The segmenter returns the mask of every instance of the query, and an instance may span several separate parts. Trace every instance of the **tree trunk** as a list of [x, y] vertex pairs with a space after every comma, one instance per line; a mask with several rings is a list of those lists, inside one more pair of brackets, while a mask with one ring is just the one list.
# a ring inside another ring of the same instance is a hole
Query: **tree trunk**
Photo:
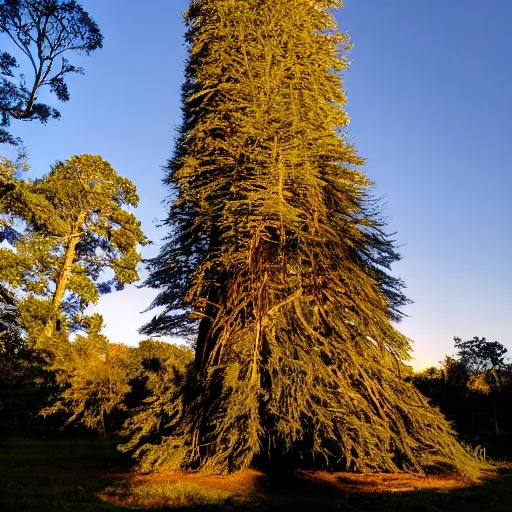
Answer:
[[496, 434], [499, 435], [500, 431], [498, 423], [498, 413], [496, 403], [497, 402], [493, 401], [494, 425]]
[[56, 319], [60, 311], [61, 304], [68, 286], [69, 281], [76, 254], [76, 247], [82, 236], [83, 232], [82, 228], [86, 217], [85, 213], [80, 214], [74, 227], [73, 231], [68, 240], [65, 251], [62, 265], [56, 282], [56, 286], [52, 301], [52, 309], [51, 314], [45, 325], [42, 336], [42, 340], [47, 340], [54, 334], [55, 330]]

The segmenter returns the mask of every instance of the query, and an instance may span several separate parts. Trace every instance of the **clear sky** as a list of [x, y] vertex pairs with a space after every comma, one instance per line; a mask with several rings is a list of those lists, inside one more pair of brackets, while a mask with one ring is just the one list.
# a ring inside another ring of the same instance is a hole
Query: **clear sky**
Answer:
[[[367, 159], [366, 173], [377, 183], [376, 193], [385, 195], [386, 213], [404, 258], [393, 270], [406, 281], [413, 304], [405, 309], [409, 317], [398, 327], [414, 341], [413, 364], [417, 369], [434, 364], [453, 351], [453, 335], [469, 338], [477, 335], [500, 341], [512, 351], [512, 289], [510, 224], [512, 216], [510, 159], [512, 106], [512, 2], [508, 0], [387, 0], [348, 0], [337, 16], [342, 30], [350, 33], [354, 43], [353, 64], [346, 76], [352, 135], [361, 155]], [[136, 183], [141, 199], [137, 213], [154, 245], [143, 253], [147, 258], [155, 254], [165, 231], [156, 227], [154, 220], [164, 218], [166, 190], [161, 186], [162, 168], [173, 149], [175, 129], [180, 120], [180, 92], [185, 54], [181, 12], [187, 7], [188, 0], [82, 0], [82, 4], [99, 25], [105, 37], [103, 49], [77, 62], [85, 67], [85, 75], [69, 79], [71, 101], [61, 105], [62, 119], [43, 126], [36, 123], [13, 123], [12, 132], [25, 140], [34, 177], [46, 173], [53, 162], [81, 153], [99, 154], [112, 163], [116, 170]], [[107, 322], [106, 334], [113, 340], [134, 344], [140, 337], [136, 331], [152, 314], [138, 314], [150, 304], [154, 291], [131, 287], [101, 299], [98, 309]]]

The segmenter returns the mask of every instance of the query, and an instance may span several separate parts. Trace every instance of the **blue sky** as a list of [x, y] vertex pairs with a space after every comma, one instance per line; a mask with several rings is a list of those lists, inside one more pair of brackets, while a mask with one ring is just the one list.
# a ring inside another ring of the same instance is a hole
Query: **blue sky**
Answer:
[[[413, 364], [417, 369], [434, 364], [453, 351], [453, 335], [469, 338], [477, 335], [500, 341], [512, 351], [512, 275], [509, 269], [512, 247], [510, 236], [512, 180], [509, 159], [512, 111], [512, 30], [512, 2], [505, 0], [480, 1], [476, 0], [348, 0], [337, 16], [342, 30], [350, 33], [354, 43], [353, 64], [346, 76], [352, 136], [362, 156], [367, 159], [366, 172], [376, 183], [376, 194], [385, 195], [386, 213], [404, 258], [393, 270], [406, 281], [413, 304], [405, 309], [409, 317], [398, 327], [414, 341]], [[12, 131], [24, 139], [30, 156], [31, 176], [43, 175], [55, 160], [83, 153], [100, 154], [137, 185], [141, 200], [137, 214], [155, 245], [144, 252], [146, 257], [154, 255], [165, 232], [156, 227], [154, 220], [164, 218], [166, 190], [161, 186], [162, 168], [173, 149], [175, 129], [180, 120], [180, 90], [185, 55], [181, 12], [187, 7], [187, 0], [108, 0], [83, 0], [83, 5], [98, 23], [105, 37], [104, 48], [90, 57], [77, 60], [85, 69], [85, 75], [70, 78], [71, 101], [61, 106], [62, 119], [43, 126], [33, 123], [13, 124]], [[106, 334], [113, 340], [134, 344], [140, 337], [135, 330], [152, 314], [138, 314], [150, 304], [154, 291], [131, 288], [103, 298], [98, 307], [107, 322]]]

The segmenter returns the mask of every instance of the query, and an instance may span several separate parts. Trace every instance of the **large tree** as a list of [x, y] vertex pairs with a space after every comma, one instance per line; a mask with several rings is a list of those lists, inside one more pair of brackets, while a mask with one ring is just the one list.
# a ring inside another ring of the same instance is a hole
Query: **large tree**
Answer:
[[[81, 155], [56, 164], [48, 175], [32, 182], [16, 180], [0, 201], [0, 212], [7, 212], [25, 221], [28, 228], [14, 245], [15, 251], [0, 248], [0, 279], [30, 294], [22, 306], [22, 317], [37, 318], [41, 328], [32, 329], [41, 340], [50, 338], [63, 319], [70, 323], [83, 320], [80, 315], [88, 305], [97, 302], [100, 294], [139, 280], [137, 266], [141, 258], [137, 246], [149, 243], [140, 228], [140, 221], [126, 208], [138, 206], [138, 198], [135, 187], [129, 180], [118, 175], [111, 165], [99, 156]], [[93, 332], [101, 329], [101, 321], [94, 319], [86, 319], [86, 324]]]
[[171, 187], [173, 200], [167, 222], [170, 232], [166, 245], [152, 263], [148, 285], [161, 290], [153, 305], [165, 307], [143, 330], [155, 334], [187, 334], [196, 330], [195, 369], [184, 406], [167, 428], [161, 427], [159, 443], [148, 437], [138, 453], [146, 466], [184, 465], [211, 471], [230, 471], [256, 464], [273, 467], [282, 465], [392, 471], [473, 470], [476, 464], [456, 441], [448, 423], [402, 376], [403, 361], [409, 357], [410, 343], [391, 323], [403, 317], [400, 308], [407, 303], [400, 280], [390, 275], [389, 268], [399, 257], [379, 215], [379, 204], [372, 199], [370, 182], [358, 167], [364, 163], [349, 140], [341, 74], [348, 66], [349, 39], [339, 31], [331, 10], [341, 6], [341, 0], [193, 0], [186, 15], [190, 50], [183, 93], [183, 119], [180, 136], [164, 182]]
[[[0, 143], [15, 143], [19, 142], [7, 130], [11, 119], [24, 120], [37, 119], [45, 124], [49, 118], [60, 118], [60, 112], [55, 108], [47, 104], [38, 102], [38, 96], [42, 89], [48, 88], [61, 101], [68, 101], [69, 91], [66, 83], [67, 75], [71, 73], [83, 74], [83, 69], [72, 64], [67, 57], [73, 53], [82, 53], [88, 55], [102, 46], [103, 37], [97, 25], [85, 10], [74, 0], [0, 0], [0, 34], [11, 43], [15, 51], [15, 55], [0, 50]], [[21, 57], [21, 68], [16, 56]]]

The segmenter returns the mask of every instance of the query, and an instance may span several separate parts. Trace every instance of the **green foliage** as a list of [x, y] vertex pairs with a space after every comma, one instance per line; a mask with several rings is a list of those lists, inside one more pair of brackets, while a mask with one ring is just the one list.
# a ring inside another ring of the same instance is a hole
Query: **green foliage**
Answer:
[[[18, 72], [19, 64], [16, 57], [4, 52], [0, 52], [0, 114], [1, 118], [0, 143], [20, 144], [19, 140], [11, 135], [6, 129], [10, 123], [11, 119], [30, 120], [36, 119], [45, 124], [50, 118], [60, 118], [60, 112], [49, 105], [37, 102], [37, 98], [43, 89], [48, 89], [61, 101], [69, 101], [69, 91], [65, 80], [69, 73], [83, 74], [83, 69], [70, 63], [66, 57], [70, 53], [89, 54], [102, 46], [103, 38], [97, 25], [83, 8], [74, 0], [0, 0], [0, 34], [15, 44], [18, 54], [28, 67], [30, 73]], [[27, 82], [26, 76], [31, 76], [32, 80]]]
[[[132, 349], [130, 356], [131, 379], [130, 384], [138, 396], [128, 397], [127, 402], [134, 402], [129, 417], [125, 423], [122, 434], [130, 439], [119, 448], [123, 451], [133, 453], [136, 458], [141, 460], [141, 469], [147, 471], [155, 467], [180, 467], [188, 449], [180, 443], [180, 437], [172, 430], [182, 419], [188, 397], [188, 380], [193, 359], [193, 354], [189, 349], [157, 341], [147, 340], [141, 342], [137, 349]], [[160, 440], [171, 449], [161, 450]]]
[[3, 340], [7, 338], [11, 338], [13, 336], [19, 335], [19, 326], [16, 303], [11, 293], [6, 289], [0, 285], [0, 344], [5, 343]]
[[[83, 310], [91, 303], [96, 303], [101, 293], [109, 292], [113, 288], [120, 289], [126, 284], [138, 280], [137, 265], [141, 260], [137, 247], [148, 243], [134, 214], [124, 208], [137, 206], [138, 200], [135, 187], [129, 180], [118, 175], [108, 162], [97, 156], [84, 155], [72, 157], [65, 162], [57, 163], [47, 176], [33, 182], [13, 180], [0, 201], [0, 212], [22, 219], [27, 225], [25, 232], [14, 244], [15, 251], [0, 248], [0, 279], [42, 300], [51, 299], [52, 306], [45, 319], [45, 326], [55, 321], [64, 312], [68, 326], [79, 327], [89, 321], [83, 317]], [[111, 279], [104, 279], [108, 269], [112, 274]]]
[[40, 410], [48, 404], [48, 399], [56, 390], [53, 372], [47, 370], [47, 359], [49, 355], [42, 352], [34, 351], [22, 337], [15, 332], [11, 331], [0, 334], [0, 433], [6, 435], [41, 432], [60, 426], [58, 418], [51, 423], [43, 424], [38, 414]]
[[80, 423], [105, 435], [109, 426], [109, 422], [114, 414], [124, 409], [123, 403], [126, 393], [130, 391], [128, 373], [125, 363], [129, 349], [123, 345], [111, 344], [103, 335], [94, 334], [87, 337], [78, 336], [74, 342], [69, 344], [53, 357], [52, 371], [56, 372], [57, 384], [61, 387], [61, 392], [54, 403], [41, 411], [42, 416], [46, 416], [57, 413], [64, 413], [67, 417], [67, 423]]
[[8, 193], [14, 189], [17, 182], [16, 175], [24, 171], [28, 170], [28, 166], [25, 155], [21, 154], [15, 161], [10, 160], [0, 156], [0, 242], [6, 241], [11, 243], [17, 239], [18, 234], [12, 225], [14, 219], [10, 208], [7, 206], [9, 202]]
[[[51, 300], [37, 297], [30, 295], [19, 303], [18, 307], [20, 323], [27, 335], [27, 339], [31, 346], [35, 345], [38, 339], [42, 336], [47, 320], [51, 317], [52, 311], [52, 305]], [[67, 342], [68, 338], [67, 330], [65, 329], [66, 325], [63, 316], [59, 316], [63, 326], [58, 332], [54, 333], [52, 340], [54, 344], [59, 345], [60, 342]]]
[[[42, 426], [38, 416], [39, 410], [47, 404], [48, 396], [55, 391], [53, 375], [47, 368], [48, 353], [33, 350], [23, 333], [25, 329], [33, 331], [37, 329], [37, 317], [40, 308], [45, 309], [50, 304], [29, 298], [20, 303], [15, 300], [14, 296], [0, 285], [0, 432], [5, 434], [40, 431]], [[53, 343], [62, 343], [62, 336], [54, 338]], [[33, 310], [27, 316], [27, 308]], [[29, 326], [24, 323], [28, 320]], [[39, 327], [43, 327], [42, 322]]]
[[347, 137], [348, 118], [341, 74], [348, 66], [349, 38], [339, 32], [332, 11], [343, 3], [337, 0], [193, 0], [186, 15], [189, 56], [183, 93], [183, 121], [179, 139], [164, 182], [171, 187], [173, 201], [167, 221], [171, 233], [159, 256], [153, 260], [147, 285], [161, 290], [153, 305], [164, 308], [142, 331], [149, 334], [197, 334], [194, 369], [186, 402], [177, 402], [170, 388], [169, 434], [163, 434], [159, 444], [142, 445], [137, 453], [144, 468], [182, 465], [214, 472], [234, 471], [257, 463], [265, 467], [335, 467], [365, 471], [458, 471], [472, 474], [477, 464], [456, 441], [448, 423], [402, 376], [410, 349], [409, 340], [390, 323], [401, 318], [400, 307], [408, 302], [402, 292], [403, 283], [389, 274], [390, 265], [400, 258], [380, 216], [380, 208], [371, 195], [371, 183], [357, 167], [364, 163]]
[[156, 434], [163, 432], [167, 422], [179, 413], [184, 397], [182, 392], [184, 377], [192, 357], [190, 350], [165, 343], [148, 340], [142, 342], [135, 348], [110, 343], [106, 337], [99, 334], [102, 325], [95, 325], [95, 333], [78, 337], [71, 343], [61, 343], [53, 348], [50, 369], [55, 375], [58, 389], [54, 391], [51, 404], [40, 411], [44, 417], [59, 414], [66, 418], [66, 424], [81, 424], [104, 435], [108, 432], [117, 432], [125, 421], [124, 434], [131, 437], [123, 447], [123, 451], [135, 451], [136, 444], [153, 439]]
[[464, 442], [461, 442], [461, 444], [474, 458], [478, 459], [482, 462], [485, 462], [487, 457], [486, 456], [486, 452], [485, 448], [479, 445], [475, 447], [472, 446]]

